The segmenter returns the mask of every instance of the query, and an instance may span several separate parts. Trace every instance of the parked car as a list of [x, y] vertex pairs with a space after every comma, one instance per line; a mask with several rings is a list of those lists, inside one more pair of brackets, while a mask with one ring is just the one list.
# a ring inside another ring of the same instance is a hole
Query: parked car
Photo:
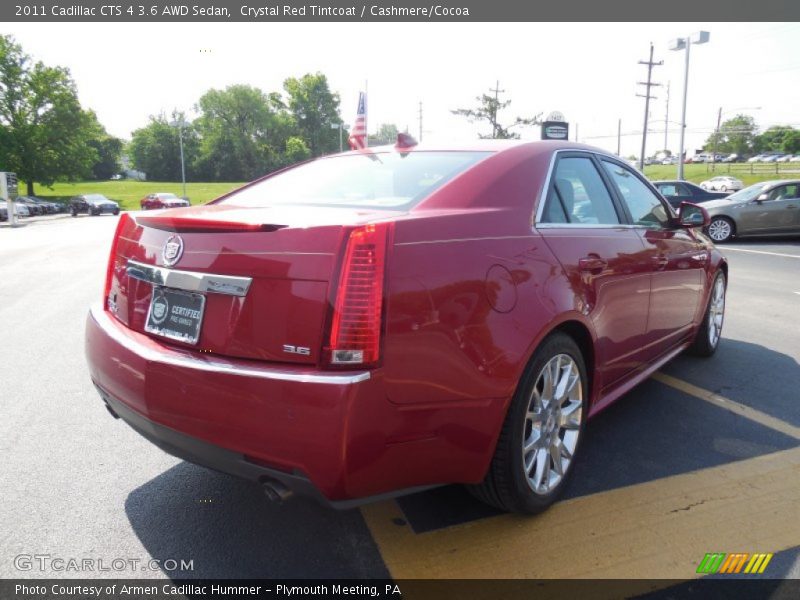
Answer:
[[188, 200], [179, 197], [172, 193], [155, 193], [145, 196], [140, 202], [142, 210], [169, 208], [187, 207], [191, 205]]
[[674, 165], [678, 164], [678, 158], [674, 156], [669, 156], [671, 157], [666, 157], [661, 160], [661, 164], [664, 165]]
[[770, 154], [772, 155], [766, 155], [761, 158], [760, 162], [767, 163], [771, 163], [776, 162], [779, 157], [780, 159], [780, 155], [774, 154]]
[[34, 201], [26, 196], [20, 196], [15, 200], [15, 204], [25, 206], [28, 210], [30, 216], [37, 216], [45, 214], [46, 211], [44, 207]]
[[777, 180], [754, 184], [722, 200], [705, 203], [710, 219], [708, 234], [715, 242], [722, 243], [736, 237], [800, 234], [800, 180]]
[[103, 214], [109, 214], [118, 215], [120, 211], [118, 203], [111, 200], [100, 194], [86, 194], [73, 197], [70, 203], [70, 209], [73, 217], [77, 217], [79, 213], [84, 212], [91, 216]]
[[742, 181], [730, 176], [717, 176], [700, 183], [700, 187], [708, 190], [725, 192], [732, 191], [737, 191], [743, 189], [744, 186]]
[[789, 154], [778, 157], [775, 161], [776, 162], [781, 163], [790, 162], [793, 157], [793, 155]]
[[800, 154], [793, 156], [790, 160], [790, 162], [794, 163], [795, 162], [800, 162]]
[[[31, 214], [26, 204], [14, 201], [14, 212], [17, 217], [25, 218], [31, 216]], [[0, 205], [5, 211], [8, 217], [8, 207], [7, 202], [3, 201], [0, 204]]]
[[7, 207], [4, 202], [0, 202], [0, 222], [3, 221], [7, 221], [8, 219], [8, 211]]
[[730, 163], [739, 162], [740, 158], [738, 154], [734, 153], [732, 153], [727, 156], [723, 157], [720, 162], [725, 163]]
[[709, 201], [726, 197], [728, 192], [717, 192], [706, 190], [695, 184], [687, 181], [677, 180], [660, 180], [652, 183], [674, 208], [679, 208], [682, 202], [689, 202], [693, 204], [702, 204]]
[[60, 211], [60, 204], [54, 203], [35, 196], [23, 196], [26, 200], [33, 203], [39, 207], [42, 214], [52, 214], [56, 213]]
[[112, 244], [102, 300], [88, 315], [85, 345], [91, 377], [111, 412], [168, 453], [261, 483], [272, 498], [303, 492], [341, 507], [451, 482], [467, 483], [479, 498], [506, 511], [538, 512], [557, 499], [570, 475], [588, 419], [686, 348], [708, 357], [718, 347], [724, 312], [728, 263], [699, 228], [708, 222], [703, 208], [686, 203], [677, 215], [641, 173], [610, 153], [567, 142], [476, 142], [470, 146], [420, 149], [402, 137], [396, 147], [380, 147], [321, 158], [275, 173], [209, 204], [185, 209], [122, 215]]
[[748, 159], [747, 160], [748, 163], [754, 163], [759, 162], [763, 159], [764, 155], [759, 154]]

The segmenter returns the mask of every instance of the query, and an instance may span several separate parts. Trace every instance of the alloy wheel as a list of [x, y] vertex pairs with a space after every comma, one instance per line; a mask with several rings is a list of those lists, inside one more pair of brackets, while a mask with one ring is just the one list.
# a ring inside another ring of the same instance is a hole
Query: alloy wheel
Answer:
[[712, 348], [716, 346], [720, 338], [724, 316], [725, 300], [725, 287], [723, 277], [717, 277], [715, 282], [709, 307], [708, 332], [709, 342]]
[[727, 240], [731, 236], [732, 232], [731, 224], [726, 219], [715, 219], [709, 224], [708, 233], [709, 237], [716, 242]]
[[548, 361], [540, 373], [531, 392], [524, 424], [522, 452], [522, 462], [528, 484], [536, 494], [547, 494], [559, 484], [567, 472], [576, 449], [581, 428], [583, 405], [583, 388], [578, 364], [568, 354], [558, 354]]

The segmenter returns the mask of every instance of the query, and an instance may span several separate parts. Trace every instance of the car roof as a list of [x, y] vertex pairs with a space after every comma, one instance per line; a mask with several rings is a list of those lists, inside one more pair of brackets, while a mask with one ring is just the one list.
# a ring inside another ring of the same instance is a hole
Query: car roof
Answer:
[[369, 151], [376, 152], [456, 152], [460, 151], [469, 152], [486, 152], [499, 153], [516, 149], [525, 148], [529, 149], [531, 153], [550, 152], [558, 150], [568, 150], [585, 151], [602, 154], [621, 161], [626, 162], [623, 158], [601, 148], [575, 142], [554, 140], [512, 140], [481, 139], [470, 141], [444, 143], [428, 142], [421, 143], [409, 148], [399, 148], [394, 145], [386, 145], [370, 147], [364, 150], [352, 150], [328, 156], [355, 155]]

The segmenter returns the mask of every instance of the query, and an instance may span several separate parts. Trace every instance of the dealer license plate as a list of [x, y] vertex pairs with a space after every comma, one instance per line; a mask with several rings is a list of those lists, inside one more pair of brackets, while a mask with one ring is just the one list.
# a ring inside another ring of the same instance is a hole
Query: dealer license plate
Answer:
[[186, 292], [154, 285], [145, 328], [147, 332], [188, 344], [194, 344], [198, 343], [204, 312], [205, 296], [201, 294]]

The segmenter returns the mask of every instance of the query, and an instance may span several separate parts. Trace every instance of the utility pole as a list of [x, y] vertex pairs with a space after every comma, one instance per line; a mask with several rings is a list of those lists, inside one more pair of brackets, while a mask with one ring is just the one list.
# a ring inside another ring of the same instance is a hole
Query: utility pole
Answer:
[[621, 156], [621, 124], [622, 122], [621, 117], [618, 121], [617, 145], [617, 153], [616, 151], [617, 156]]
[[421, 100], [419, 103], [418, 119], [419, 121], [419, 136], [418, 141], [422, 143], [423, 133], [423, 104]]
[[646, 151], [646, 141], [649, 113], [649, 100], [656, 98], [650, 95], [651, 87], [660, 86], [660, 84], [651, 82], [653, 67], [663, 65], [663, 61], [653, 62], [653, 54], [654, 50], [652, 42], [650, 45], [650, 53], [648, 61], [638, 61], [642, 65], [647, 65], [648, 69], [647, 82], [636, 82], [640, 85], [646, 86], [646, 94], [636, 94], [636, 96], [645, 98], [644, 124], [642, 136], [642, 144], [641, 155], [639, 161], [639, 170], [643, 172], [644, 162], [644, 158]]
[[579, 125], [576, 121], [575, 128], [575, 142], [578, 143], [579, 141]]
[[494, 89], [490, 88], [489, 92], [494, 92], [495, 96], [495, 103], [492, 110], [493, 139], [497, 137], [498, 130], [497, 119], [497, 112], [499, 104], [499, 94], [506, 91], [499, 89], [499, 80], [498, 80]]
[[712, 172], [714, 172], [715, 168], [717, 149], [718, 139], [720, 134], [722, 107], [719, 107], [718, 114], [717, 122], [715, 132], [713, 144], [712, 155]]
[[664, 124], [665, 122], [664, 141], [664, 150], [668, 150], [668, 139], [669, 117], [669, 111], [670, 89], [670, 82], [667, 83], [666, 92], [665, 117]]

